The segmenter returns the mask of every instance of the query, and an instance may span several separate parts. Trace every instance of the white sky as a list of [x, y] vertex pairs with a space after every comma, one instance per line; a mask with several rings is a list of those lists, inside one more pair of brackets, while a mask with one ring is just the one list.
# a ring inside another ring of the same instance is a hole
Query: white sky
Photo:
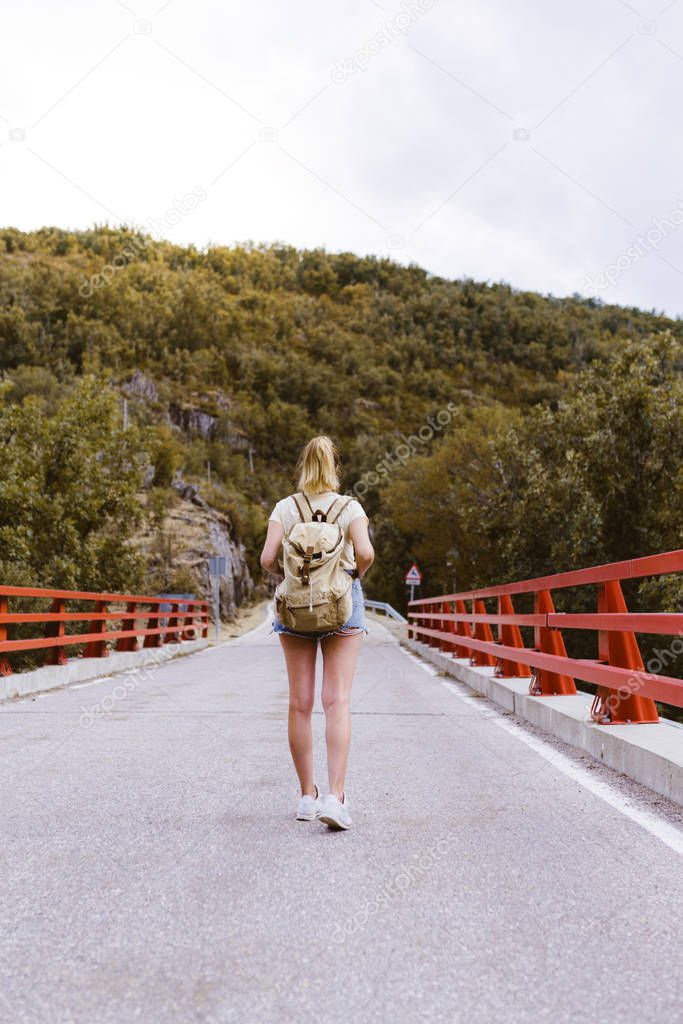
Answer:
[[[683, 80], [683, 0], [516, 0], [357, 0], [333, 4], [264, 0], [252, 6], [210, 0], [35, 0], [4, 12], [0, 83], [1, 224], [27, 229], [48, 225], [81, 228], [104, 222], [151, 226], [173, 241], [224, 244], [252, 240], [393, 256], [448, 277], [468, 276], [561, 295], [579, 291], [619, 259], [615, 284], [597, 281], [602, 299], [683, 314], [683, 225], [673, 224], [628, 256], [630, 242], [683, 205], [681, 99]], [[173, 223], [166, 211], [195, 188], [205, 189], [206, 198]], [[375, 37], [388, 22], [382, 45]]]

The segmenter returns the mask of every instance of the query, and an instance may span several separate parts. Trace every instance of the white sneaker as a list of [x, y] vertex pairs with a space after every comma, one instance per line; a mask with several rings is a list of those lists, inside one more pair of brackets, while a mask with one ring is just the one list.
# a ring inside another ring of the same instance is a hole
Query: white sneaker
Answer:
[[317, 786], [316, 787], [316, 796], [306, 795], [302, 796], [299, 802], [296, 816], [297, 820], [304, 821], [312, 821], [316, 819], [320, 808], [321, 803]]
[[336, 830], [345, 830], [352, 826], [352, 821], [348, 808], [348, 803], [345, 792], [341, 801], [333, 794], [329, 793], [324, 799], [318, 812], [318, 819], [325, 824], [331, 829]]

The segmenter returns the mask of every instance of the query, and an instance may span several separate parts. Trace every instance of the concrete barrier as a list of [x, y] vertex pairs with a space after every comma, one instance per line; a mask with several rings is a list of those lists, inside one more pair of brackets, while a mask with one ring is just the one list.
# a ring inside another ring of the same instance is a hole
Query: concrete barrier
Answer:
[[0, 700], [4, 700], [21, 697], [101, 677], [105, 677], [136, 668], [149, 670], [174, 658], [194, 653], [208, 646], [208, 639], [200, 639], [169, 644], [156, 648], [145, 648], [135, 652], [111, 652], [107, 658], [72, 658], [64, 666], [47, 666], [26, 672], [0, 677]]
[[683, 806], [683, 730], [664, 720], [658, 723], [625, 725], [598, 725], [590, 719], [591, 694], [580, 691], [576, 695], [532, 697], [528, 691], [529, 679], [495, 678], [493, 668], [471, 666], [468, 659], [458, 658], [407, 637], [407, 628], [401, 627], [400, 641], [441, 670], [520, 718], [590, 755], [599, 761]]

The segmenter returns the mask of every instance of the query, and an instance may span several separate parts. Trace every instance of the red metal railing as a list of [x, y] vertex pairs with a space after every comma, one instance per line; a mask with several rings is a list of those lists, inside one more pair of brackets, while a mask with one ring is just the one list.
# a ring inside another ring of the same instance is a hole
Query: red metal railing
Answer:
[[[7, 656], [13, 652], [45, 650], [45, 664], [66, 664], [65, 647], [83, 645], [82, 657], [106, 657], [109, 652], [108, 642], [112, 642], [116, 651], [136, 651], [141, 637], [146, 648], [208, 636], [208, 603], [204, 601], [120, 594], [70, 591], [16, 587], [0, 587], [0, 675], [10, 675], [12, 670]], [[51, 601], [50, 611], [10, 612], [9, 604], [22, 599], [38, 599]], [[15, 639], [7, 636], [13, 625], [32, 623], [45, 626], [45, 636]], [[65, 623], [88, 622], [87, 632], [65, 633]], [[75, 602], [95, 607], [69, 611], [66, 606]], [[118, 628], [112, 629], [111, 623], [118, 624]]]
[[[655, 700], [683, 708], [683, 680], [658, 673], [668, 662], [683, 653], [683, 613], [628, 613], [620, 581], [683, 571], [683, 550], [676, 551], [465, 592], [415, 600], [409, 603], [409, 636], [417, 636], [455, 657], [469, 657], [472, 664], [492, 667], [496, 676], [530, 677], [529, 693], [536, 696], [576, 693], [575, 678], [594, 684], [598, 687], [591, 711], [594, 720], [602, 724], [658, 721]], [[556, 613], [552, 597], [553, 590], [594, 585], [597, 591], [596, 614]], [[598, 655], [596, 659], [571, 658], [567, 655], [562, 630], [589, 630], [597, 633]], [[657, 661], [657, 671], [645, 671], [635, 633], [668, 635], [674, 638], [666, 652], [659, 651], [648, 665], [648, 670]], [[516, 614], [511, 601], [514, 595], [533, 595], [534, 613]], [[533, 648], [523, 644], [520, 627], [533, 627]], [[497, 599], [497, 613], [487, 612], [486, 599]], [[498, 626], [495, 640], [490, 626]]]

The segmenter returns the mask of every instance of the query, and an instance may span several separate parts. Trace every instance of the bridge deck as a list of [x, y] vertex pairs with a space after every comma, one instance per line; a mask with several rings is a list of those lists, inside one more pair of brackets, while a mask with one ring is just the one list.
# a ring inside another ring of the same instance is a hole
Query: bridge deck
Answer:
[[[448, 1022], [660, 1022], [681, 1016], [683, 939], [681, 855], [665, 841], [676, 813], [654, 797], [642, 808], [654, 817], [648, 831], [507, 730], [485, 701], [467, 700], [407, 656], [381, 627], [374, 626], [363, 652], [353, 696], [353, 751], [348, 786], [356, 827], [344, 835], [292, 819], [296, 793], [286, 740], [286, 685], [276, 639], [263, 627], [239, 641], [167, 664], [88, 727], [81, 716], [130, 675], [0, 706], [0, 738], [4, 752], [0, 948], [0, 1020], [10, 1022], [153, 1022]], [[592, 772], [637, 806], [644, 793], [596, 766]], [[316, 758], [323, 759], [323, 717], [315, 712]]]

